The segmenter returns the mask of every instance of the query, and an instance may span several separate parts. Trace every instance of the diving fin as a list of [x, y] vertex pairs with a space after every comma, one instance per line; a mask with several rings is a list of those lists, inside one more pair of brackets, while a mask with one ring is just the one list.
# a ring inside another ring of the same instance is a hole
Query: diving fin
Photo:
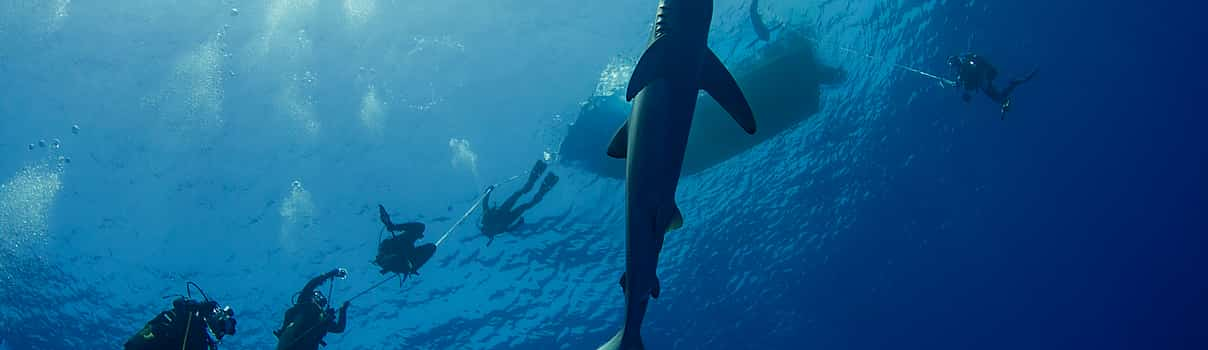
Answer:
[[617, 131], [609, 145], [607, 151], [607, 155], [613, 158], [622, 159], [627, 158], [628, 142], [628, 119]]
[[732, 117], [743, 129], [747, 134], [754, 134], [756, 130], [756, 124], [751, 107], [731, 73], [726, 69], [720, 59], [710, 50], [706, 49], [706, 53], [702, 59], [699, 79], [702, 89], [709, 93]]
[[379, 210], [379, 218], [383, 225], [388, 227], [393, 225], [390, 216], [382, 204], [378, 204]]
[[665, 51], [671, 50], [669, 49], [664, 36], [656, 39], [652, 42], [643, 53], [635, 67], [627, 87], [626, 96], [626, 101], [632, 101], [641, 90], [651, 82], [657, 79], [664, 63]]

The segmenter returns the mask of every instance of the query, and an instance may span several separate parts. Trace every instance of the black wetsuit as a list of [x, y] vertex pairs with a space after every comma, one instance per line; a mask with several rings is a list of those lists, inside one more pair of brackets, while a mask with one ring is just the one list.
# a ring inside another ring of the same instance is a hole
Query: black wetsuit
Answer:
[[332, 271], [311, 279], [300, 292], [297, 302], [286, 311], [281, 328], [274, 333], [278, 338], [277, 350], [313, 350], [318, 349], [320, 345], [326, 345], [323, 341], [323, 337], [328, 333], [343, 333], [346, 325], [346, 310], [347, 303], [339, 309], [339, 314], [336, 318], [336, 310], [316, 302], [314, 298], [314, 291], [321, 284], [337, 275], [337, 271]]
[[212, 316], [218, 303], [212, 302], [201, 302], [183, 298], [179, 298], [173, 301], [173, 308], [162, 312], [150, 321], [124, 344], [124, 350], [154, 350], [165, 349], [210, 350], [217, 349], [218, 342], [208, 326], [208, 321]]
[[972, 98], [971, 93], [980, 91], [993, 101], [1006, 107], [1015, 88], [1031, 79], [1036, 71], [1034, 70], [1024, 77], [1011, 80], [1006, 87], [1000, 90], [993, 85], [998, 73], [997, 69], [985, 58], [975, 54], [968, 53], [957, 56], [949, 57], [949, 65], [957, 71], [957, 76], [955, 80], [956, 86], [963, 88], [961, 99], [968, 103]]
[[[393, 236], [380, 242], [378, 253], [373, 262], [381, 268], [380, 273], [399, 273], [407, 276], [418, 273], [418, 269], [422, 266], [433, 256], [436, 249], [435, 244], [430, 243], [418, 246], [414, 246], [416, 242], [423, 237], [426, 226], [418, 222], [410, 222], [398, 224], [394, 224], [383, 206], [379, 205], [380, 217], [382, 222], [386, 228]], [[397, 231], [399, 235], [393, 235]]]
[[558, 180], [557, 176], [551, 173], [546, 179], [531, 201], [517, 206], [516, 203], [522, 195], [532, 190], [536, 181], [545, 170], [545, 163], [539, 160], [530, 173], [530, 176], [522, 188], [507, 198], [503, 204], [497, 207], [492, 207], [490, 197], [493, 190], [487, 192], [482, 200], [483, 206], [482, 220], [479, 225], [480, 231], [489, 238], [488, 245], [493, 242], [494, 237], [502, 233], [517, 230], [524, 222], [523, 213], [533, 207], [542, 200], [545, 195], [551, 190]]

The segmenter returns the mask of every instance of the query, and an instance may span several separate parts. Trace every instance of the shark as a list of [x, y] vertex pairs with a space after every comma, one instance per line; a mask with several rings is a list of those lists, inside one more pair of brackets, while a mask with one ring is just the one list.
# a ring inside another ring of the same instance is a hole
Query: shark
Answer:
[[599, 350], [623, 350], [644, 349], [641, 334], [641, 327], [650, 298], [658, 298], [662, 290], [656, 272], [666, 233], [683, 225], [683, 214], [674, 202], [699, 90], [703, 90], [719, 103], [748, 135], [756, 132], [755, 118], [746, 98], [732, 75], [707, 45], [713, 10], [713, 0], [659, 0], [650, 42], [637, 63], [626, 88], [626, 99], [633, 102], [628, 120], [618, 129], [607, 149], [609, 157], [626, 159], [626, 251], [625, 268], [619, 282], [625, 298], [624, 326]]

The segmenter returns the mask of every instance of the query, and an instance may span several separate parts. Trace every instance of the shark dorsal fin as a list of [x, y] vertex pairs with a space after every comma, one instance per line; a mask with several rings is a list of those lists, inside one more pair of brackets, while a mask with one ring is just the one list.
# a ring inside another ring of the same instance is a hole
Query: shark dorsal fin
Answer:
[[743, 93], [732, 75], [724, 66], [719, 58], [710, 50], [706, 50], [702, 60], [699, 79], [702, 88], [721, 105], [744, 130], [747, 134], [754, 134], [756, 130], [756, 123], [751, 109]]
[[632, 101], [642, 89], [651, 82], [658, 78], [664, 61], [666, 56], [665, 51], [669, 50], [665, 35], [654, 40], [643, 53], [635, 67], [627, 87], [626, 96], [626, 101]]
[[613, 158], [622, 159], [627, 158], [628, 144], [628, 120], [617, 131], [609, 145], [607, 151], [607, 155]]

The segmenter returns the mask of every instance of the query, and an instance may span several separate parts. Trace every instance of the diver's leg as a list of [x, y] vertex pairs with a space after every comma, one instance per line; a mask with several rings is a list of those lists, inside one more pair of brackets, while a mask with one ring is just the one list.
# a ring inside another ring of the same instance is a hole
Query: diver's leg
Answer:
[[543, 174], [547, 167], [547, 165], [544, 160], [538, 159], [530, 171], [529, 176], [525, 184], [522, 188], [518, 193], [524, 193], [530, 191], [535, 184], [537, 179]]
[[1006, 96], [995, 87], [992, 82], [987, 82], [986, 86], [984, 87], [983, 91], [985, 95], [995, 102], [1001, 104], [1006, 103]]
[[530, 202], [522, 204], [518, 206], [514, 209], [514, 213], [518, 216], [523, 215], [524, 212], [530, 209], [535, 206], [539, 202], [540, 202], [544, 194], [543, 192], [538, 192]]
[[546, 177], [540, 189], [534, 196], [531, 201], [516, 208], [515, 211], [518, 215], [522, 215], [524, 211], [530, 209], [538, 203], [542, 201], [544, 196], [548, 193], [559, 180], [558, 176], [552, 173]]
[[1029, 81], [1033, 78], [1037, 71], [1034, 69], [1022, 78], [1017, 78], [1010, 81], [1007, 87], [1002, 90], [1001, 94], [1004, 100], [1009, 99], [1010, 96], [1015, 88]]
[[513, 232], [519, 229], [519, 227], [523, 225], [525, 222], [523, 217], [519, 217], [515, 223], [508, 228], [508, 232]]
[[555, 174], [552, 171], [545, 179], [539, 191], [539, 195], [544, 195], [544, 193], [548, 193], [558, 181], [559, 177]]
[[417, 237], [422, 238], [424, 233], [426, 229], [426, 225], [422, 223], [418, 222], [406, 222], [408, 223], [397, 224], [398, 228], [406, 235], [412, 235]]
[[506, 199], [504, 203], [498, 207], [500, 210], [504, 210], [511, 211], [511, 208], [515, 206], [516, 203], [523, 194], [528, 191], [528, 189], [524, 189], [514, 193]]
[[534, 165], [524, 186], [518, 191], [512, 194], [499, 208], [506, 210], [510, 210], [524, 193], [531, 191], [536, 182], [536, 181], [545, 170], [547, 166], [543, 160], [539, 159]]

